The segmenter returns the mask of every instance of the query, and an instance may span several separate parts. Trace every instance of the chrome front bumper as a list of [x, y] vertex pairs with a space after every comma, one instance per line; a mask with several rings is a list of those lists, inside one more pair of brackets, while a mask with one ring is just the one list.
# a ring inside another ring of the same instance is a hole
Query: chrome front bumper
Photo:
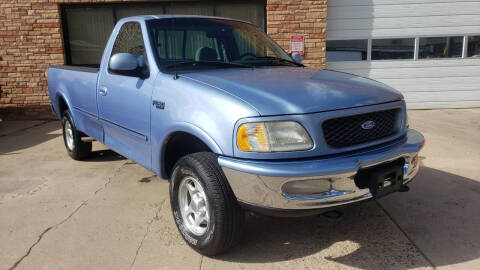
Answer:
[[[220, 156], [218, 160], [238, 201], [242, 203], [256, 207], [286, 210], [302, 210], [322, 208], [337, 206], [367, 199], [373, 197], [368, 188], [361, 189], [356, 186], [354, 178], [359, 169], [366, 168], [402, 158], [405, 159], [403, 184], [409, 183], [418, 172], [419, 166], [417, 156], [424, 144], [424, 136], [415, 130], [409, 130], [403, 139], [384, 145], [366, 150], [338, 156], [311, 160], [291, 161], [265, 161], [243, 160]], [[309, 187], [320, 191], [309, 194], [289, 194], [285, 192], [286, 188], [301, 190]]]

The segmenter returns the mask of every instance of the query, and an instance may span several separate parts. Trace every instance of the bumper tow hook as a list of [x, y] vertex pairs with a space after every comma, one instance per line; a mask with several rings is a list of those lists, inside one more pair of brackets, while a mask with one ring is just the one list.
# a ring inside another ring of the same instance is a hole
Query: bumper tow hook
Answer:
[[325, 212], [321, 214], [324, 217], [331, 220], [335, 220], [339, 219], [343, 216], [343, 212], [337, 210], [333, 210], [331, 211]]
[[398, 191], [401, 192], [407, 192], [411, 189], [406, 185], [402, 185], [399, 189]]

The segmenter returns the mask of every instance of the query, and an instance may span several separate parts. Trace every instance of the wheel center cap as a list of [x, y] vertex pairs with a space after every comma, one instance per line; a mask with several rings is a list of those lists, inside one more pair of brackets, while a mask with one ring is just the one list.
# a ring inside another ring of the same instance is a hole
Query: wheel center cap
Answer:
[[200, 210], [204, 203], [202, 198], [197, 194], [195, 194], [192, 198], [191, 205], [192, 209], [196, 212], [198, 212]]

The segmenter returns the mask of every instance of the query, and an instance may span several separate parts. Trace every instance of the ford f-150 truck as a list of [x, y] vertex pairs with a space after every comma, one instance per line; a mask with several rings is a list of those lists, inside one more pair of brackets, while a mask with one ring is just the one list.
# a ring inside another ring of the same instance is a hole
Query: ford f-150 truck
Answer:
[[424, 144], [424, 137], [418, 132], [409, 128], [405, 100], [399, 92], [379, 82], [345, 73], [307, 68], [302, 64], [299, 55], [290, 56], [261, 30], [251, 24], [237, 20], [214, 17], [167, 15], [123, 18], [117, 23], [107, 43], [99, 67], [71, 66], [52, 66], [48, 72], [48, 85], [53, 110], [61, 120], [65, 145], [68, 153], [73, 159], [79, 160], [87, 157], [95, 140], [149, 169], [170, 182], [170, 197], [173, 216], [180, 233], [188, 244], [202, 254], [215, 255], [234, 245], [241, 236], [245, 210], [271, 215], [296, 216], [313, 214], [340, 206], [374, 198], [396, 191], [405, 190], [419, 170], [418, 153]]

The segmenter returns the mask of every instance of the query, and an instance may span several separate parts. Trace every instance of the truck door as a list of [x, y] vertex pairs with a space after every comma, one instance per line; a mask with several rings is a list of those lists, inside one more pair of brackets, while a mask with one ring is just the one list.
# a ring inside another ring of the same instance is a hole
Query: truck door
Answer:
[[150, 124], [151, 96], [153, 77], [143, 78], [139, 76], [117, 74], [109, 69], [110, 58], [117, 53], [129, 53], [134, 55], [140, 62], [145, 55], [145, 49], [141, 26], [139, 22], [127, 22], [122, 25], [112, 47], [110, 40], [102, 60], [102, 65], [97, 90], [97, 97], [99, 113], [99, 117], [104, 127], [104, 144], [110, 148], [148, 168], [151, 167]]

